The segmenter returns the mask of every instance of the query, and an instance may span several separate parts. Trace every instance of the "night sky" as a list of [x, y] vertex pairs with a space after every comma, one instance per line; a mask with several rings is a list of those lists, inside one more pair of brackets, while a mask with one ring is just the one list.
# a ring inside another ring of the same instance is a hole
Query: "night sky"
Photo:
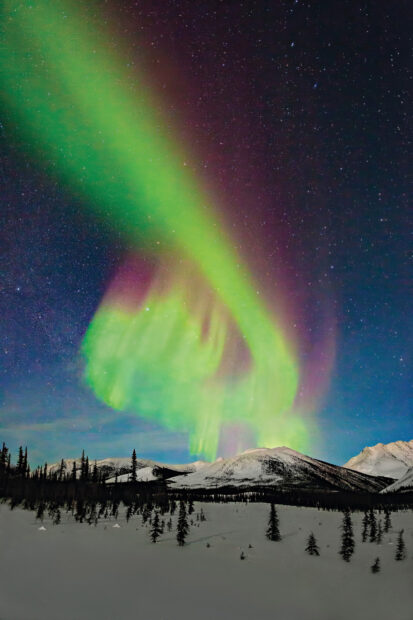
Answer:
[[[168, 125], [176, 130], [198, 177], [219, 196], [220, 216], [235, 248], [249, 267], [260, 293], [269, 301], [281, 296], [290, 321], [286, 331], [297, 330], [299, 358], [313, 368], [322, 347], [322, 390], [318, 385], [315, 421], [318, 430], [309, 449], [312, 456], [340, 464], [369, 445], [413, 438], [413, 417], [409, 396], [412, 378], [409, 365], [411, 303], [409, 297], [412, 261], [408, 216], [409, 196], [409, 161], [412, 156], [410, 115], [412, 84], [410, 3], [381, 1], [267, 2], [157, 0], [119, 3], [114, 0], [96, 3], [91, 20], [105, 20], [114, 49], [122, 49], [129, 62], [142, 65]], [[83, 447], [91, 458], [129, 455], [134, 447], [141, 456], [176, 462], [191, 461], [185, 432], [173, 432], [130, 411], [116, 411], [99, 401], [82, 379], [84, 362], [79, 351], [85, 333], [110, 282], [130, 250], [129, 241], [86, 208], [80, 194], [51, 174], [43, 160], [33, 156], [21, 136], [8, 102], [2, 102], [1, 124], [0, 339], [0, 436], [13, 450], [27, 443], [33, 464], [78, 455]]]

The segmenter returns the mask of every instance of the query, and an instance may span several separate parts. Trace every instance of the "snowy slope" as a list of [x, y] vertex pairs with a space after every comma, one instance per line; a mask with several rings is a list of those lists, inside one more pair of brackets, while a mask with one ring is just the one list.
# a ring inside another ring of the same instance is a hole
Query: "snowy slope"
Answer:
[[394, 492], [407, 490], [409, 491], [413, 491], [413, 466], [407, 470], [404, 476], [403, 476], [394, 483], [390, 485], [381, 491], [381, 493]]
[[401, 477], [405, 474], [409, 467], [413, 467], [413, 440], [409, 441], [397, 441], [392, 443], [386, 444], [379, 443], [374, 446], [364, 448], [361, 453], [349, 460], [343, 467], [371, 475], [386, 476], [397, 479]]
[[270, 485], [285, 489], [315, 489], [361, 491], [378, 491], [387, 486], [388, 480], [372, 477], [311, 458], [286, 447], [277, 448], [249, 450], [235, 457], [226, 459], [220, 459], [196, 472], [177, 478], [170, 478], [169, 483], [172, 488], [216, 488], [228, 486], [244, 487]]

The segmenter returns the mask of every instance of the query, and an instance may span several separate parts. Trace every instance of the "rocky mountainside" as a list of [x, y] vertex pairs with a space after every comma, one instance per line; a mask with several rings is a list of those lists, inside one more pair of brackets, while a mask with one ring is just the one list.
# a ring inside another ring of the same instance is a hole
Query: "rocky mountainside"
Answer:
[[409, 441], [397, 441], [392, 443], [386, 444], [379, 443], [374, 446], [364, 448], [361, 453], [349, 460], [343, 467], [366, 474], [380, 476], [386, 476], [398, 479], [402, 477], [413, 464], [413, 440]]
[[285, 490], [304, 489], [356, 491], [361, 492], [377, 492], [390, 484], [393, 480], [383, 477], [374, 477], [358, 472], [353, 471], [309, 457], [286, 447], [280, 447], [272, 449], [261, 449], [249, 450], [233, 458], [219, 459], [197, 471], [177, 478], [170, 478], [169, 485], [173, 488], [206, 488], [272, 486]]

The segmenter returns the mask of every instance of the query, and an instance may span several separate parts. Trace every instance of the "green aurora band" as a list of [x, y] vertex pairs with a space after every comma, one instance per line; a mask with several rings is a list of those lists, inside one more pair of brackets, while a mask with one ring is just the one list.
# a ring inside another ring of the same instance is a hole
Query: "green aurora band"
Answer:
[[[189, 432], [190, 453], [215, 458], [222, 425], [245, 424], [253, 431], [258, 445], [287, 445], [303, 451], [308, 445], [307, 423], [293, 409], [299, 381], [299, 369], [292, 348], [279, 323], [258, 295], [250, 274], [235, 251], [213, 207], [213, 201], [185, 163], [185, 153], [157, 111], [160, 103], [152, 96], [139, 69], [127, 70], [126, 60], [113, 50], [111, 38], [79, 10], [78, 5], [58, 0], [4, 2], [1, 55], [4, 96], [8, 114], [37, 159], [68, 186], [79, 193], [97, 216], [122, 233], [136, 249], [158, 256], [160, 267], [143, 303], [133, 305], [111, 295], [104, 299], [89, 327], [81, 349], [86, 360], [85, 379], [97, 397], [115, 409], [132, 411], [173, 431]], [[240, 371], [237, 359], [243, 347], [248, 350], [249, 364]]]

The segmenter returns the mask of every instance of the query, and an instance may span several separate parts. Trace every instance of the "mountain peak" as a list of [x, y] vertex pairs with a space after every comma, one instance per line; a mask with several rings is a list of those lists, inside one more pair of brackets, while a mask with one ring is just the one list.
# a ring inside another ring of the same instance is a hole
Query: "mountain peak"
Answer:
[[360, 453], [349, 460], [343, 467], [371, 475], [378, 475], [391, 477], [396, 479], [400, 478], [407, 472], [408, 468], [413, 466], [413, 440], [407, 441], [400, 440], [386, 444], [379, 443], [373, 446], [365, 447]]

